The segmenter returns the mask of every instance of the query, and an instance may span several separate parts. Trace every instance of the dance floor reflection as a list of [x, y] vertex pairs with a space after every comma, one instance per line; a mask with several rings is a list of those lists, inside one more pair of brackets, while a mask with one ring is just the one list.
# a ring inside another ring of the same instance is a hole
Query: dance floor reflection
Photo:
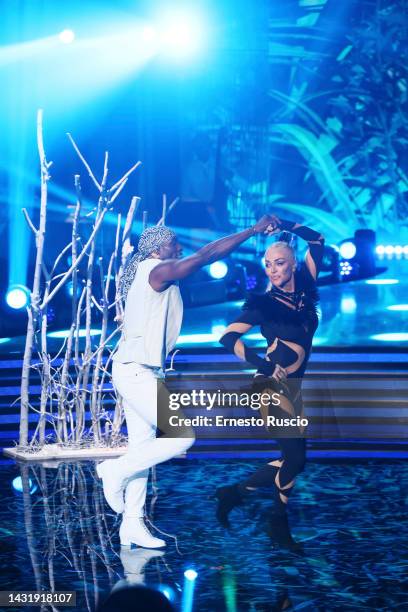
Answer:
[[298, 481], [291, 503], [290, 516], [294, 538], [303, 542], [304, 552], [300, 555], [273, 548], [265, 532], [265, 523], [272, 504], [267, 490], [259, 492], [231, 514], [232, 530], [226, 531], [217, 524], [214, 514], [215, 502], [211, 497], [216, 486], [235, 481], [251, 471], [261, 461], [203, 460], [179, 460], [157, 467], [146, 511], [151, 520], [166, 534], [167, 546], [164, 551], [120, 548], [118, 537], [119, 522], [104, 503], [100, 482], [96, 479], [93, 462], [21, 466], [5, 462], [1, 466], [1, 570], [3, 590], [39, 590], [54, 591], [73, 590], [77, 592], [77, 610], [94, 611], [112, 590], [126, 584], [146, 584], [159, 588], [174, 601], [175, 610], [185, 610], [186, 569], [194, 569], [197, 573], [192, 594], [192, 611], [291, 610], [329, 611], [337, 610], [402, 610], [407, 599], [403, 584], [408, 572], [407, 556], [408, 530], [404, 505], [404, 494], [408, 489], [408, 466], [402, 462], [310, 463]]

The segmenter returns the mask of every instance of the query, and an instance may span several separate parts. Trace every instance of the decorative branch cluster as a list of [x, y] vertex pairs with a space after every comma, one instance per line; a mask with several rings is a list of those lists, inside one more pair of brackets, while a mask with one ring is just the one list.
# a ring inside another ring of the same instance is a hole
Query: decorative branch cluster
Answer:
[[[20, 449], [31, 452], [41, 449], [49, 440], [46, 436], [46, 424], [50, 422], [54, 431], [51, 441], [68, 446], [115, 446], [123, 443], [121, 428], [123, 419], [121, 398], [116, 396], [111, 384], [109, 368], [121, 329], [123, 306], [119, 292], [120, 280], [127, 257], [133, 250], [130, 243], [131, 228], [140, 202], [140, 197], [133, 197], [122, 229], [122, 218], [118, 212], [114, 250], [107, 261], [97, 254], [97, 239], [108, 211], [113, 212], [112, 204], [118, 198], [130, 176], [142, 163], [137, 161], [113, 186], [108, 187], [108, 168], [109, 154], [105, 153], [103, 175], [100, 183], [70, 133], [68, 137], [98, 192], [98, 200], [94, 212], [93, 226], [88, 239], [83, 239], [79, 231], [82, 207], [80, 175], [75, 176], [76, 203], [73, 216], [71, 241], [63, 248], [48, 272], [44, 262], [44, 251], [46, 236], [47, 188], [51, 163], [47, 162], [43, 142], [42, 113], [40, 109], [37, 120], [37, 138], [41, 169], [41, 192], [40, 221], [38, 230], [25, 209], [24, 216], [35, 236], [36, 248], [36, 260], [33, 287], [28, 314], [28, 323], [21, 384]], [[47, 344], [47, 312], [51, 302], [69, 280], [72, 284], [71, 317], [68, 335], [57, 355], [51, 357]], [[30, 375], [35, 369], [42, 381], [39, 407], [34, 406], [29, 387]], [[28, 439], [29, 412], [38, 413], [38, 422], [32, 439]], [[97, 316], [102, 330], [97, 345], [92, 340], [92, 326]], [[71, 257], [71, 265], [63, 272], [58, 271], [68, 252]], [[116, 328], [109, 334], [108, 327], [110, 317], [117, 322]], [[158, 223], [164, 223], [167, 208], [164, 203], [162, 217]], [[147, 212], [143, 212], [143, 228], [147, 222]], [[34, 363], [33, 356], [38, 353], [38, 360]], [[80, 271], [83, 278], [82, 286], [79, 277]], [[176, 200], [168, 208], [174, 207]]]

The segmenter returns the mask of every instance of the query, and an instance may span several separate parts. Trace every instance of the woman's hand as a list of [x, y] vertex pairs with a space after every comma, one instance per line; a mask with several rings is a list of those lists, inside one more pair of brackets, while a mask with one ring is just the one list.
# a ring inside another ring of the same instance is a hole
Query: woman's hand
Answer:
[[267, 231], [268, 236], [272, 236], [281, 233], [282, 229], [282, 222], [280, 218], [276, 215], [272, 214], [268, 216], [272, 219], [272, 222]]
[[268, 231], [268, 236], [272, 236], [278, 234], [280, 234], [282, 230], [281, 231], [280, 227], [276, 227], [272, 230]]
[[280, 381], [285, 381], [287, 377], [287, 374], [286, 369], [277, 364], [272, 375], [272, 378], [279, 382]]

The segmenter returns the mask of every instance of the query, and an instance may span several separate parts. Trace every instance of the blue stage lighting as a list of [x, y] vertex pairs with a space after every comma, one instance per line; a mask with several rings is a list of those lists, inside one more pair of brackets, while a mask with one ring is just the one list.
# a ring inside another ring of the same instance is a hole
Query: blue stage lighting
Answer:
[[59, 40], [64, 44], [68, 44], [72, 43], [75, 39], [75, 34], [73, 30], [69, 29], [64, 29], [58, 36]]
[[353, 314], [355, 313], [357, 308], [357, 304], [355, 298], [352, 296], [343, 296], [341, 300], [341, 312], [345, 314]]
[[226, 322], [225, 321], [221, 321], [212, 325], [211, 330], [211, 334], [212, 334], [217, 337], [219, 337], [224, 333], [227, 326]]
[[150, 42], [148, 43], [154, 42], [157, 40], [158, 32], [151, 26], [148, 25], [144, 27], [143, 28], [141, 32], [141, 38], [146, 42]]
[[342, 277], [351, 275], [353, 268], [349, 261], [341, 261], [340, 264], [340, 276]]
[[394, 256], [392, 255], [400, 256], [403, 254], [408, 255], [408, 245], [378, 245], [376, 248], [376, 254], [382, 257], [382, 256], [386, 255], [389, 257]]
[[264, 336], [260, 333], [258, 332], [254, 332], [256, 333], [251, 333], [246, 335], [245, 338], [247, 340], [251, 340], [255, 341], [256, 340], [260, 340], [260, 341], [264, 340]]
[[160, 584], [157, 588], [170, 602], [174, 602], [176, 599], [176, 594], [174, 590], [169, 586], [165, 584]]
[[204, 21], [198, 15], [185, 13], [169, 14], [162, 17], [159, 31], [160, 45], [162, 51], [166, 56], [180, 59], [183, 58], [189, 59], [196, 54], [202, 46], [204, 29], [203, 25]]
[[[12, 486], [14, 490], [20, 493], [23, 492], [23, 487], [22, 478], [20, 477], [15, 477], [12, 482]], [[37, 487], [30, 478], [28, 481], [29, 489], [29, 493], [32, 494], [37, 490]]]
[[[62, 331], [57, 331], [48, 333], [47, 336], [53, 338], [66, 338], [69, 336], [70, 330], [60, 330]], [[90, 331], [90, 335], [92, 336], [99, 335], [101, 334], [101, 330], [95, 329], [91, 329]], [[80, 337], [85, 337], [86, 335], [86, 330], [84, 329], [80, 329], [78, 333], [79, 338]]]
[[184, 582], [182, 599], [181, 604], [181, 612], [192, 612], [193, 610], [194, 593], [195, 587], [195, 581], [198, 575], [196, 571], [190, 568], [185, 571], [184, 574], [185, 581]]
[[400, 280], [394, 279], [370, 279], [365, 281], [366, 284], [373, 285], [389, 285], [398, 284]]
[[404, 342], [408, 341], [408, 333], [384, 333], [382, 334], [378, 334], [372, 335], [371, 334], [370, 339], [379, 341], [394, 342]]
[[354, 242], [350, 241], [346, 241], [341, 244], [339, 248], [340, 254], [342, 258], [348, 260], [353, 258], [356, 254], [356, 246]]
[[[73, 296], [73, 285], [72, 281], [70, 282], [69, 282], [65, 285], [67, 294], [71, 297]], [[77, 297], [79, 297], [81, 293], [82, 285], [79, 283], [78, 282], [76, 289], [76, 293]]]
[[29, 304], [30, 296], [30, 292], [25, 286], [21, 285], [14, 285], [7, 290], [6, 297], [6, 302], [10, 308], [19, 310], [25, 308]]
[[197, 576], [198, 576], [197, 572], [193, 569], [187, 569], [184, 573], [185, 578], [188, 580], [192, 581], [196, 580]]
[[312, 341], [313, 346], [320, 346], [328, 344], [328, 340], [327, 337], [321, 337], [315, 336], [313, 339], [313, 343]]
[[203, 343], [204, 344], [208, 342], [218, 342], [219, 338], [219, 335], [215, 333], [205, 333], [201, 334], [192, 334], [180, 335], [177, 341], [177, 346], [189, 344], [199, 344]]
[[0, 338], [0, 344], [6, 343], [10, 341], [12, 339], [8, 338]]
[[212, 278], [217, 279], [222, 279], [227, 275], [228, 271], [228, 265], [223, 261], [216, 261], [209, 266], [209, 273]]

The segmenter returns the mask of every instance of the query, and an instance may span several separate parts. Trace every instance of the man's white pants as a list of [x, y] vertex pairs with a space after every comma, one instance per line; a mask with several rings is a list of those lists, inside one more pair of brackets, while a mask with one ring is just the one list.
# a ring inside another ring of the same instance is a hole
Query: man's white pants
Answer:
[[184, 452], [194, 443], [194, 434], [190, 430], [189, 437], [181, 438], [156, 438], [157, 414], [157, 372], [153, 369], [133, 362], [124, 364], [113, 361], [112, 378], [114, 386], [123, 399], [123, 403], [128, 435], [128, 450], [123, 456], [115, 460], [112, 466], [119, 479], [126, 482], [125, 497], [125, 516], [142, 517], [146, 496], [149, 468]]

